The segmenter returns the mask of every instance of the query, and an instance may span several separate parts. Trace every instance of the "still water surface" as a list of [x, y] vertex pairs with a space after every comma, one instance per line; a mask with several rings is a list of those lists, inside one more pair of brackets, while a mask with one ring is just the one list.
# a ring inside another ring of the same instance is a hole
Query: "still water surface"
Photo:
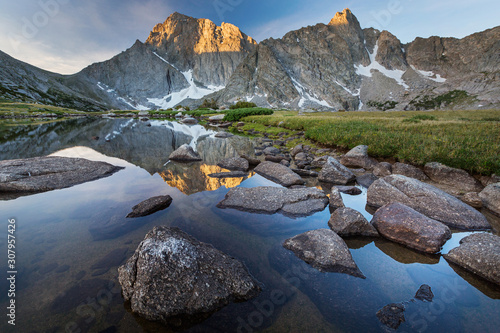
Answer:
[[[424, 255], [383, 239], [355, 238], [346, 240], [355, 261], [367, 279], [335, 273], [319, 273], [280, 246], [284, 240], [306, 231], [327, 227], [330, 214], [328, 208], [307, 218], [291, 218], [280, 215], [262, 215], [216, 208], [231, 186], [279, 186], [251, 172], [248, 177], [222, 180], [209, 178], [208, 174], [222, 171], [216, 165], [219, 160], [245, 153], [251, 156], [257, 143], [253, 139], [238, 137], [223, 139], [214, 138], [215, 133], [200, 126], [187, 126], [165, 121], [153, 121], [150, 125], [134, 120], [80, 119], [31, 127], [14, 128], [0, 140], [0, 160], [52, 154], [105, 161], [125, 168], [112, 176], [65, 189], [0, 201], [3, 225], [0, 235], [0, 253], [7, 254], [7, 218], [16, 219], [17, 255], [16, 332], [166, 332], [180, 330], [195, 332], [384, 332], [375, 313], [389, 303], [404, 302], [406, 322], [399, 327], [398, 332], [497, 332], [500, 325], [500, 288], [449, 264], [440, 255]], [[229, 305], [203, 322], [172, 329], [142, 320], [130, 313], [121, 296], [117, 278], [117, 267], [131, 256], [148, 231], [157, 225], [175, 226], [244, 262], [251, 274], [265, 286], [260, 296], [250, 302]], [[134, 205], [154, 195], [171, 195], [174, 203], [166, 210], [138, 219], [125, 219]], [[204, 160], [198, 163], [182, 164], [168, 162], [169, 154], [185, 142], [196, 148]], [[346, 205], [360, 211], [370, 220], [371, 214], [365, 210], [366, 188], [360, 196], [342, 195]], [[432, 303], [411, 300], [423, 283], [430, 285], [435, 296]], [[6, 313], [8, 283], [2, 277], [0, 284], [0, 308]], [[459, 240], [470, 233], [456, 232], [443, 249], [443, 254], [458, 245]], [[2, 313], [0, 332], [14, 332]], [[6, 255], [2, 255], [0, 274], [7, 275]], [[322, 186], [309, 179], [308, 186]]]

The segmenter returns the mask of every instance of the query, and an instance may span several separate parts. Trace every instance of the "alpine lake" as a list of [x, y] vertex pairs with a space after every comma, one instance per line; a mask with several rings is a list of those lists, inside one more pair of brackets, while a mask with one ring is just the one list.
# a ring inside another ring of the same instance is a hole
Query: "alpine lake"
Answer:
[[[0, 200], [3, 223], [0, 232], [0, 270], [3, 277], [0, 281], [1, 332], [373, 332], [393, 331], [381, 324], [375, 313], [390, 303], [403, 303], [405, 319], [396, 332], [498, 332], [500, 325], [500, 287], [448, 263], [440, 254], [430, 255], [417, 252], [382, 238], [345, 238], [346, 242], [356, 263], [367, 279], [336, 273], [322, 273], [311, 267], [282, 247], [284, 240], [310, 230], [328, 228], [329, 208], [308, 217], [292, 218], [280, 214], [265, 215], [215, 207], [232, 187], [280, 186], [250, 171], [245, 178], [212, 179], [209, 174], [225, 171], [215, 165], [222, 160], [244, 154], [255, 157], [255, 147], [261, 144], [257, 138], [235, 136], [224, 139], [215, 138], [216, 131], [199, 125], [190, 126], [168, 121], [153, 120], [82, 118], [29, 126], [10, 127], [0, 139], [0, 160], [50, 155], [77, 157], [106, 162], [125, 168], [108, 177], [60, 190]], [[171, 327], [145, 320], [133, 314], [121, 295], [117, 269], [131, 256], [149, 231], [158, 225], [177, 227], [196, 238], [242, 261], [263, 287], [259, 296], [247, 302], [230, 304], [204, 320]], [[9, 219], [16, 219], [16, 326], [9, 325], [5, 315], [8, 311], [7, 246]], [[137, 203], [157, 195], [169, 195], [174, 199], [170, 207], [146, 217], [131, 219], [124, 218]], [[168, 161], [169, 154], [184, 143], [191, 144], [204, 161], [186, 164]], [[358, 210], [370, 221], [373, 212], [366, 207], [366, 188], [360, 187], [363, 194], [355, 196], [342, 194], [345, 205]], [[415, 293], [423, 283], [429, 285], [434, 295], [433, 302], [414, 300]], [[453, 230], [453, 235], [440, 252], [445, 253], [458, 245], [460, 240], [471, 233]], [[329, 187], [313, 178], [305, 178], [308, 186], [318, 187], [328, 193]], [[495, 234], [500, 235], [498, 218], [488, 215]]]

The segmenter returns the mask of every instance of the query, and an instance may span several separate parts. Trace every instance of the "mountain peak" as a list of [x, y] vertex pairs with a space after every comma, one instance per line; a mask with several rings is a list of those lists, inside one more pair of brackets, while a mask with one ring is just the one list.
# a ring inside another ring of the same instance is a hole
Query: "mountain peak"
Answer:
[[330, 22], [329, 25], [336, 26], [340, 26], [356, 24], [359, 25], [359, 23], [357, 19], [354, 15], [349, 8], [345, 8], [342, 12], [337, 12]]

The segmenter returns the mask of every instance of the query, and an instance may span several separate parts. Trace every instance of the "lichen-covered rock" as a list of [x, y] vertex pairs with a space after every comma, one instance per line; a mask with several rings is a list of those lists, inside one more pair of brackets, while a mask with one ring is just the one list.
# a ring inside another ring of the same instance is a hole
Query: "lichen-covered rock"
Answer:
[[463, 238], [460, 242], [460, 246], [449, 251], [449, 253], [444, 255], [445, 260], [460, 266], [465, 269], [474, 273], [500, 286], [500, 237], [492, 234], [482, 233], [477, 233]]
[[361, 236], [376, 237], [379, 235], [377, 231], [373, 225], [359, 212], [349, 207], [345, 207], [336, 209], [331, 215], [330, 219], [328, 222], [329, 228], [342, 237], [351, 236]]
[[142, 202], [132, 208], [132, 212], [125, 217], [130, 218], [142, 217], [145, 216], [150, 215], [156, 212], [168, 208], [172, 202], [172, 198], [168, 195], [163, 196], [159, 196], [153, 197]]
[[352, 257], [347, 246], [340, 236], [331, 230], [327, 229], [319, 229], [304, 233], [286, 240], [283, 245], [287, 249], [295, 253], [295, 255], [309, 264], [313, 267], [321, 271], [328, 272], [335, 272], [348, 274], [356, 277], [365, 278], [357, 266]]
[[496, 215], [500, 216], [500, 183], [495, 183], [487, 186], [484, 190], [479, 193], [479, 197], [482, 199], [484, 207], [485, 207]]
[[352, 172], [333, 157], [328, 157], [327, 161], [320, 172], [318, 178], [322, 182], [343, 185], [355, 180], [355, 176]]
[[452, 168], [437, 162], [432, 162], [426, 164], [424, 168], [425, 174], [433, 181], [437, 183], [442, 184], [453, 186], [453, 187], [464, 191], [475, 192], [480, 192], [483, 188], [481, 183], [464, 170], [460, 169]]
[[170, 154], [169, 159], [175, 161], [184, 162], [201, 161], [202, 159], [198, 153], [194, 151], [192, 147], [187, 144], [184, 144]]
[[122, 288], [122, 293], [125, 300], [130, 302], [132, 312], [149, 320], [166, 322], [173, 317], [188, 316], [211, 313], [234, 301], [244, 301], [255, 297], [260, 291], [259, 285], [251, 276], [243, 264], [237, 260], [225, 254], [208, 244], [200, 242], [177, 228], [155, 227], [139, 245], [134, 254], [125, 264], [118, 269], [118, 278]]
[[435, 220], [431, 219], [409, 207], [397, 202], [383, 206], [376, 211], [371, 222], [376, 229], [383, 237], [417, 250], [428, 253], [434, 253], [439, 252], [446, 241], [451, 238], [451, 230], [445, 225]]
[[428, 217], [439, 221], [451, 227], [467, 230], [479, 230], [490, 229], [491, 227], [483, 214], [456, 198], [433, 186], [419, 181], [415, 179], [400, 175], [390, 175], [374, 182], [367, 191], [367, 204], [376, 207], [380, 207], [393, 202], [399, 202], [412, 208]]
[[257, 173], [262, 176], [283, 186], [288, 187], [294, 185], [301, 185], [305, 183], [303, 179], [289, 168], [278, 163], [270, 162], [271, 161], [266, 161], [259, 164], [254, 170]]

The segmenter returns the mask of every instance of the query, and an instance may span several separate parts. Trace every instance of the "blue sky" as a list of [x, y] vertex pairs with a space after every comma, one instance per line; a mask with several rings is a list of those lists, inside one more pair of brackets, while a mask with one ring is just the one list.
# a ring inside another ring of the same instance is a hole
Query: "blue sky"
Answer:
[[144, 41], [155, 24], [162, 22], [174, 11], [198, 18], [208, 18], [218, 24], [224, 21], [234, 24], [247, 34], [259, 41], [269, 37], [279, 38], [289, 31], [318, 23], [327, 23], [337, 12], [349, 7], [357, 17], [363, 28], [372, 27], [392, 32], [404, 43], [409, 42], [418, 36], [427, 37], [434, 35], [461, 38], [470, 34], [500, 25], [500, 2], [496, 0], [419, 0], [347, 1], [329, 0], [306, 1], [286, 0], [204, 0], [200, 1], [186, 0], [147, 0], [141, 1], [123, 0], [17, 0], [0, 2], [0, 50], [18, 59], [51, 71], [67, 74], [75, 73], [91, 63], [106, 60], [131, 46], [137, 39]]

